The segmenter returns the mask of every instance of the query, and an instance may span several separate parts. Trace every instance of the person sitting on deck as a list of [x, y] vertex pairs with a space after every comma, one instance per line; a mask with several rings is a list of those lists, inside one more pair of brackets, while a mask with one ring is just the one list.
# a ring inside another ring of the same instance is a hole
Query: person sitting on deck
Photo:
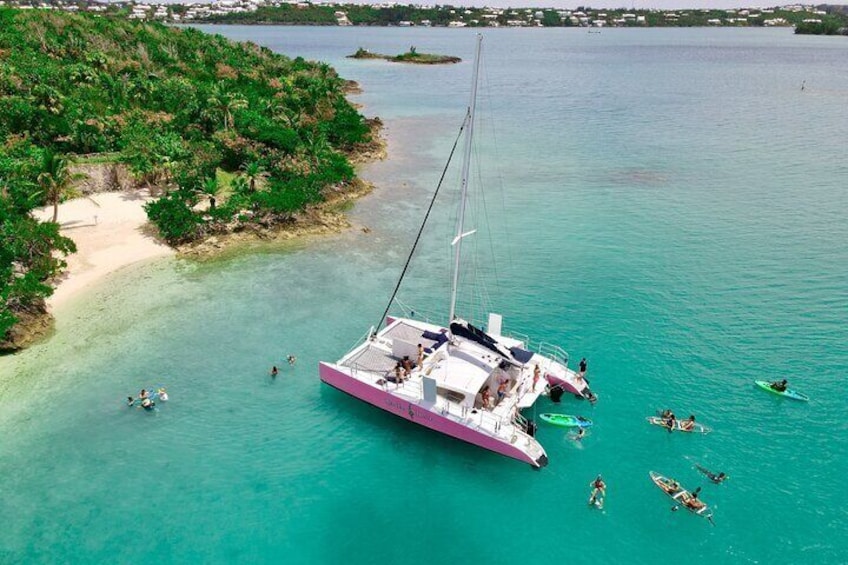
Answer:
[[783, 379], [782, 381], [778, 381], [770, 383], [770, 387], [774, 390], [778, 392], [785, 392], [787, 388], [787, 380]]
[[408, 355], [405, 355], [402, 360], [401, 363], [404, 372], [404, 376], [409, 376], [411, 372], [412, 368], [412, 363]]
[[481, 395], [482, 405], [484, 409], [489, 409], [491, 404], [491, 395], [488, 384], [481, 390]]
[[402, 384], [403, 380], [402, 369], [401, 363], [399, 362], [398, 362], [395, 367], [394, 371], [395, 377], [395, 382], [398, 384]]
[[498, 403], [500, 403], [503, 399], [506, 394], [507, 385], [509, 381], [506, 379], [502, 379], [499, 381], [499, 385], [497, 389], [497, 395]]
[[681, 422], [680, 425], [681, 430], [690, 431], [695, 428], [695, 416], [690, 414], [689, 418]]

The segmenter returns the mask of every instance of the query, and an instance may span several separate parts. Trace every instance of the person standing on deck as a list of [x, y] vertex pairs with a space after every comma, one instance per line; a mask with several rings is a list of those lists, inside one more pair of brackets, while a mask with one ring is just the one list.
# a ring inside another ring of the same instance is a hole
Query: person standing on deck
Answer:
[[587, 362], [584, 356], [579, 363], [579, 373], [580, 377], [585, 377], [585, 375], [587, 371]]

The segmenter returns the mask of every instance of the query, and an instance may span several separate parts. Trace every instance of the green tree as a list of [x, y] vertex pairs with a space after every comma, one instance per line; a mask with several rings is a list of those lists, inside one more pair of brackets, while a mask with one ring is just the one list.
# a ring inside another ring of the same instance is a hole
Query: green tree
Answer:
[[250, 192], [255, 192], [257, 189], [257, 185], [265, 181], [269, 175], [264, 169], [261, 163], [255, 161], [242, 164], [241, 169], [248, 182]]
[[69, 167], [69, 159], [65, 156], [50, 151], [46, 151], [43, 158], [42, 167], [43, 171], [38, 175], [37, 180], [43, 191], [44, 197], [47, 202], [53, 206], [53, 213], [52, 222], [57, 222], [58, 216], [58, 206], [61, 200], [68, 192], [73, 181], [77, 180], [80, 176], [70, 172]]

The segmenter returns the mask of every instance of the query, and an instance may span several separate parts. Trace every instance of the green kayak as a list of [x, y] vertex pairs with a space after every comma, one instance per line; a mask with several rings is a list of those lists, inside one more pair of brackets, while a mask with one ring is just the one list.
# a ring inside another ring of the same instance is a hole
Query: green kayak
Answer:
[[782, 391], [775, 390], [768, 381], [756, 380], [755, 383], [758, 387], [777, 395], [795, 400], [804, 401], [809, 401], [809, 397], [799, 392], [787, 388], [786, 390]]
[[583, 417], [563, 414], [549, 413], [539, 415], [541, 420], [551, 424], [562, 427], [578, 427], [585, 428], [592, 425], [592, 421]]

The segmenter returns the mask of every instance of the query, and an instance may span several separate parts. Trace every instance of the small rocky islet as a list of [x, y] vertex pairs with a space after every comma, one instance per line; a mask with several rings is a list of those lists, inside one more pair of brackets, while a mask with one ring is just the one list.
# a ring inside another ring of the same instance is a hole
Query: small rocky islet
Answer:
[[375, 53], [361, 47], [353, 54], [348, 56], [348, 58], [357, 59], [380, 59], [392, 62], [429, 65], [440, 64], [453, 64], [461, 62], [461, 58], [453, 56], [422, 53], [417, 52], [416, 48], [413, 45], [408, 52], [394, 56]]

